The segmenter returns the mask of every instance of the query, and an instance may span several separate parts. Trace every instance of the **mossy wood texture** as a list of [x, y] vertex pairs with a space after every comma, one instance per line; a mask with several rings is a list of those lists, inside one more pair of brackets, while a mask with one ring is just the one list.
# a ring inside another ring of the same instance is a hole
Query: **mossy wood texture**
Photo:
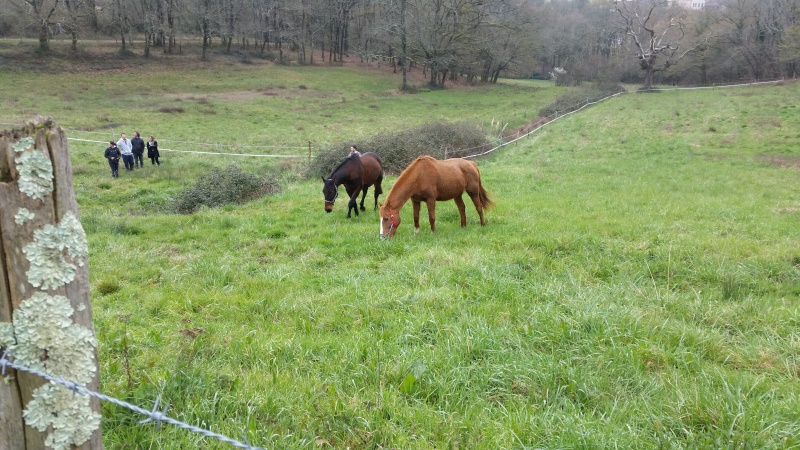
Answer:
[[[0, 326], [11, 324], [18, 328], [16, 343], [0, 342], [0, 347], [17, 348], [19, 354], [31, 351], [31, 347], [22, 348], [20, 324], [16, 322], [27, 304], [46, 299], [67, 299], [71, 308], [60, 308], [69, 324], [93, 336], [93, 326], [89, 293], [88, 262], [84, 233], [77, 220], [78, 210], [72, 183], [72, 171], [67, 140], [64, 131], [49, 119], [38, 118], [18, 129], [0, 132], [0, 273]], [[55, 424], [42, 431], [24, 422], [23, 411], [30, 409], [36, 391], [46, 383], [35, 375], [8, 370], [4, 382], [0, 382], [0, 449], [31, 450], [58, 448], [93, 450], [103, 449], [100, 429], [73, 431], [68, 428], [87, 427], [83, 424], [66, 425], [66, 433], [88, 437], [81, 442], [62, 438], [64, 425]], [[83, 351], [92, 356], [90, 367], [76, 377], [87, 379], [86, 387], [97, 392], [99, 388], [96, 345], [88, 345]], [[55, 346], [35, 349], [46, 372], [74, 380], [71, 372], [53, 373], [48, 362], [56, 360], [59, 349]], [[25, 412], [30, 416], [59, 417], [57, 411], [36, 411]], [[92, 398], [89, 404], [92, 416], [99, 418], [100, 409], [99, 400]], [[25, 334], [31, 335], [31, 324], [36, 325], [36, 317], [26, 319]], [[16, 362], [27, 365], [18, 358]]]

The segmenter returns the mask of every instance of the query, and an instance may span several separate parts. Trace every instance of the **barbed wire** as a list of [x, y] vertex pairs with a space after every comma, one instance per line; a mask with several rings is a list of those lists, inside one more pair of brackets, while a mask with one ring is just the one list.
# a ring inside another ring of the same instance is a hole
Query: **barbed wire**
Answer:
[[76, 382], [53, 376], [35, 369], [15, 363], [8, 358], [13, 358], [6, 349], [0, 358], [0, 374], [5, 377], [7, 368], [10, 368], [35, 375], [64, 387], [76, 393], [96, 398], [125, 408], [148, 417], [138, 422], [141, 424], [153, 422], [159, 423], [165, 422], [183, 429], [215, 439], [241, 449], [250, 450], [266, 450], [262, 448], [250, 445], [244, 437], [244, 443], [214, 432], [188, 424], [165, 415], [169, 407], [168, 403], [160, 412], [158, 408], [162, 396], [158, 395], [151, 411], [146, 410], [130, 403], [99, 393], [90, 390]]

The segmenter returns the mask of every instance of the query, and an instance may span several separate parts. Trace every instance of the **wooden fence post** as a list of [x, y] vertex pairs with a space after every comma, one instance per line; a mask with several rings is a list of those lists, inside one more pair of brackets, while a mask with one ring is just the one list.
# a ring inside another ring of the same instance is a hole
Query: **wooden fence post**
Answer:
[[[99, 374], [89, 292], [87, 239], [78, 218], [78, 210], [72, 183], [72, 171], [67, 139], [63, 130], [49, 119], [39, 117], [18, 129], [0, 132], [0, 352], [8, 350], [15, 363], [75, 382], [94, 391], [99, 391]], [[9, 369], [0, 385], [0, 449], [23, 450], [64, 449], [101, 450], [103, 446], [100, 425], [100, 400], [73, 393], [69, 389], [47, 382], [35, 375]]]

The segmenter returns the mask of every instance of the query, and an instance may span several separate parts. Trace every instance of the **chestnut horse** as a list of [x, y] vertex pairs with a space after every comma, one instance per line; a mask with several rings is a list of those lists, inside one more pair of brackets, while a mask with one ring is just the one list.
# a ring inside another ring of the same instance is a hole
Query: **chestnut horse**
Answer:
[[365, 210], [364, 203], [369, 187], [375, 185], [374, 193], [375, 203], [374, 209], [377, 209], [378, 197], [382, 192], [381, 183], [383, 179], [383, 165], [377, 154], [370, 152], [366, 152], [360, 155], [356, 154], [351, 155], [336, 167], [329, 178], [322, 178], [324, 183], [323, 192], [325, 200], [325, 211], [331, 213], [338, 191], [338, 186], [343, 184], [349, 197], [347, 218], [351, 218], [351, 211], [355, 211], [357, 217], [359, 213], [357, 203], [358, 193], [363, 192], [360, 204], [361, 211]]
[[462, 196], [465, 191], [472, 199], [480, 218], [481, 226], [485, 225], [483, 210], [493, 207], [493, 203], [481, 183], [479, 170], [475, 162], [457, 158], [444, 160], [437, 160], [429, 156], [420, 156], [401, 173], [380, 208], [380, 237], [394, 237], [401, 220], [399, 211], [410, 198], [413, 206], [415, 234], [420, 231], [419, 216], [421, 201], [426, 203], [432, 232], [435, 232], [435, 207], [436, 201], [454, 200], [460, 213], [462, 227], [466, 226], [465, 206]]

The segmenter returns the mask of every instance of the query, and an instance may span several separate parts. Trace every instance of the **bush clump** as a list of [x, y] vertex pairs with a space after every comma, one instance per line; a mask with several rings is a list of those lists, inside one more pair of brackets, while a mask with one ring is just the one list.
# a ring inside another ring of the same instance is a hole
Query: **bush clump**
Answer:
[[313, 177], [326, 176], [347, 156], [350, 145], [355, 144], [362, 153], [369, 151], [378, 154], [382, 161], [385, 171], [393, 173], [399, 173], [420, 155], [428, 155], [441, 159], [471, 155], [492, 148], [485, 131], [473, 124], [440, 122], [425, 125], [405, 131], [380, 133], [359, 141], [338, 143], [323, 149], [310, 165], [308, 174]]
[[619, 84], [613, 83], [599, 83], [589, 86], [583, 86], [566, 93], [557, 98], [554, 102], [543, 108], [539, 111], [539, 116], [554, 118], [558, 115], [562, 115], [575, 110], [585, 105], [588, 101], [593, 102], [617, 93], [624, 92], [625, 88]]
[[234, 164], [223, 169], [215, 167], [209, 172], [199, 178], [195, 186], [187, 189], [176, 197], [173, 202], [172, 209], [180, 214], [191, 214], [202, 206], [215, 207], [232, 203], [242, 203], [262, 196], [280, 192], [280, 188], [274, 179], [264, 179], [246, 172]]
[[102, 280], [97, 286], [97, 292], [102, 295], [109, 295], [117, 292], [122, 288], [117, 280]]

